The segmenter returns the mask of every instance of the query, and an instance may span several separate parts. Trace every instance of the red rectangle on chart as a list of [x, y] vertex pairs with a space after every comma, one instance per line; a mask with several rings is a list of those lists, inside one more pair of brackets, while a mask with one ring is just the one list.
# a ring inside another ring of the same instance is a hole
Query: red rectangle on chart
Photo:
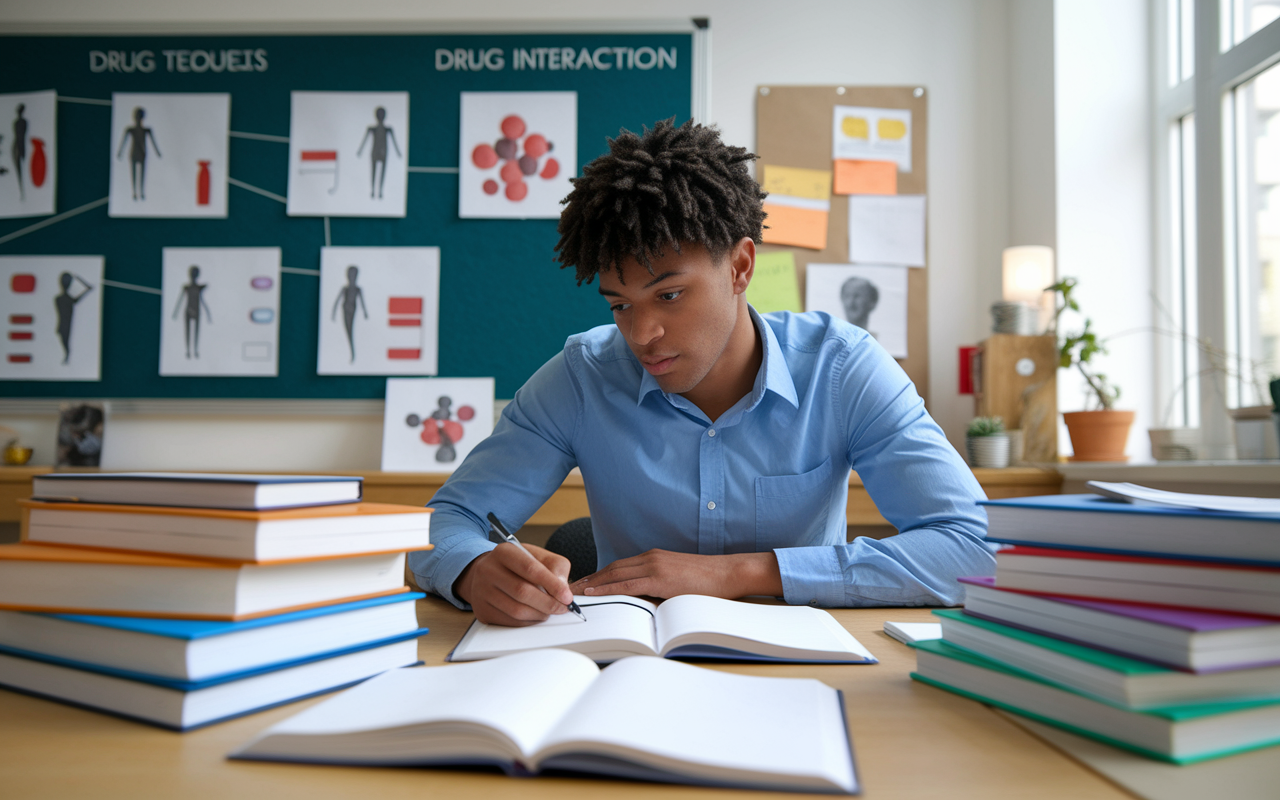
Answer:
[[36, 282], [36, 276], [32, 274], [21, 273], [12, 275], [11, 280], [11, 290], [15, 293], [30, 293], [35, 290]]
[[390, 297], [388, 301], [388, 312], [391, 314], [422, 314], [423, 310], [423, 298], [419, 297]]
[[397, 349], [393, 348], [387, 350], [387, 358], [390, 360], [419, 360], [421, 356], [421, 349]]
[[410, 317], [396, 318], [394, 317], [389, 319], [388, 326], [395, 327], [421, 327], [422, 323], [420, 317]]
[[309, 151], [305, 150], [300, 153], [301, 161], [337, 161], [337, 151], [328, 150], [326, 151]]
[[19, 325], [28, 325], [33, 324], [34, 320], [33, 315], [21, 315], [16, 314], [10, 315], [9, 320], [10, 324]]
[[32, 340], [33, 338], [33, 333], [29, 331], [9, 331], [9, 340], [17, 341]]
[[28, 354], [10, 354], [8, 357], [8, 363], [31, 363], [32, 359], [32, 356]]

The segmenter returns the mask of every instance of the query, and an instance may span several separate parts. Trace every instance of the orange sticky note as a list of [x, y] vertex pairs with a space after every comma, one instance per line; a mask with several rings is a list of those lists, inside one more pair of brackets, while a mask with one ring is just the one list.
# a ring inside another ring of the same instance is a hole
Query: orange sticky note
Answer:
[[897, 163], [890, 161], [858, 160], [839, 159], [834, 161], [834, 190], [836, 194], [897, 195]]
[[812, 201], [808, 203], [794, 202], [800, 199], [771, 195], [770, 199], [784, 200], [787, 204], [765, 201], [763, 208], [767, 216], [762, 238], [767, 243], [796, 246], [818, 250], [825, 250], [827, 243], [829, 208], [821, 208], [822, 201]]

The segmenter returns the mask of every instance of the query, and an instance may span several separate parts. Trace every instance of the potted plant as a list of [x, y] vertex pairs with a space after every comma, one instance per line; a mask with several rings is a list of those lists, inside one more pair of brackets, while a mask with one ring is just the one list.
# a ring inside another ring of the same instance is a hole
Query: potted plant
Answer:
[[1009, 464], [1010, 443], [1001, 417], [977, 417], [969, 423], [966, 434], [966, 449], [970, 466], [984, 468], [1006, 468]]
[[[1079, 333], [1060, 336], [1058, 340], [1059, 367], [1066, 370], [1075, 367], [1084, 378], [1089, 388], [1089, 397], [1096, 402], [1096, 408], [1075, 412], [1063, 412], [1073, 448], [1072, 461], [1126, 461], [1125, 448], [1135, 412], [1113, 409], [1114, 404], [1120, 395], [1120, 390], [1108, 382], [1105, 374], [1098, 372], [1093, 362], [1095, 356], [1106, 354], [1105, 346], [1092, 329], [1090, 319], [1085, 317], [1083, 330]], [[1059, 318], [1066, 309], [1079, 312], [1079, 304], [1071, 294], [1078, 283], [1074, 278], [1067, 277], [1047, 289], [1061, 296], [1061, 303], [1056, 305], [1052, 329], [1057, 336]]]

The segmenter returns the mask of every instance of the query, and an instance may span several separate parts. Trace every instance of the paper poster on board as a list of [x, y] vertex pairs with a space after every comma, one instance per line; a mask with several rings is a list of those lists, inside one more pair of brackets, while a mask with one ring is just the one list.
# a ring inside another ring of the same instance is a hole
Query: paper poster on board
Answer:
[[908, 357], [908, 268], [900, 266], [851, 264], [810, 264], [806, 268], [806, 311], [822, 311], [866, 330], [895, 358], [904, 359]]
[[561, 200], [571, 192], [577, 164], [577, 92], [461, 92], [460, 137], [459, 214], [460, 218], [560, 218]]
[[326, 92], [292, 91], [291, 104], [287, 214], [295, 216], [406, 217], [409, 146], [409, 92]]
[[56, 209], [55, 191], [57, 180], [56, 91], [48, 91], [0, 95], [0, 218], [25, 217], [54, 214]]
[[382, 471], [451, 472], [462, 462], [475, 446], [492, 432], [494, 425], [494, 378], [389, 378], [386, 383], [386, 398], [381, 466]]
[[218, 376], [273, 377], [278, 374], [278, 345], [281, 249], [277, 248], [163, 248], [160, 351], [160, 376]]
[[110, 164], [109, 217], [226, 218], [231, 94], [209, 93], [132, 94], [115, 92], [112, 97]]
[[435, 247], [326, 247], [321, 249], [318, 374], [407, 375], [434, 375], [437, 371], [439, 280], [440, 250]]
[[100, 367], [104, 258], [100, 256], [0, 256], [0, 320], [6, 328], [0, 343], [0, 380], [95, 381], [100, 380]]
[[912, 131], [910, 110], [844, 106], [835, 106], [833, 110], [833, 160], [863, 160], [895, 162], [901, 172], [910, 173], [912, 169], [911, 152]]

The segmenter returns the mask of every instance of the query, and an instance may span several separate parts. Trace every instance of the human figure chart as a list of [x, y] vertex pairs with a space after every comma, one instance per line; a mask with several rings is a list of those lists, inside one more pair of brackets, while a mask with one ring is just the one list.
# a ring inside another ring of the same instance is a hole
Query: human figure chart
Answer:
[[189, 270], [189, 283], [183, 286], [172, 318], [176, 319], [185, 304], [184, 334], [186, 358], [190, 359], [194, 348], [195, 358], [199, 360], [199, 336], [200, 312], [203, 307], [209, 324], [212, 324], [211, 312], [202, 295], [209, 285], [197, 283], [200, 271], [198, 266], [192, 265]]
[[125, 129], [117, 155], [117, 159], [122, 157], [126, 143], [131, 141], [130, 152], [130, 170], [133, 200], [145, 199], [145, 175], [148, 138], [158, 158], [162, 157], [152, 129], [143, 125], [146, 111], [141, 107], [135, 107], [133, 114], [135, 125]]
[[28, 121], [24, 118], [25, 104], [19, 104], [16, 108], [16, 117], [13, 124], [14, 141], [11, 146], [11, 154], [18, 183], [20, 200], [25, 200], [22, 163], [26, 157], [26, 141], [28, 129]]
[[389, 139], [398, 157], [403, 158], [396, 141], [393, 129], [384, 124], [386, 109], [380, 106], [375, 109], [376, 124], [368, 127], [357, 151], [357, 158], [362, 154], [365, 144], [372, 139], [371, 156], [371, 198], [382, 199], [384, 186], [387, 156], [387, 144]]
[[347, 278], [348, 282], [340, 291], [336, 299], [330, 319], [335, 319], [340, 305], [343, 311], [343, 319], [350, 350], [351, 363], [355, 363], [354, 334], [354, 327], [355, 315], [358, 305], [363, 314], [364, 319], [368, 320], [368, 314], [364, 303], [362, 290], [356, 283], [359, 271], [358, 266], [352, 265], [347, 268]]
[[[64, 353], [63, 364], [68, 364], [70, 355], [70, 343], [74, 310], [77, 303], [93, 290], [93, 286], [79, 276], [69, 272], [63, 272], [60, 276], [61, 293], [54, 298], [54, 302], [57, 319], [57, 331]], [[76, 281], [84, 288], [77, 294], [71, 294], [71, 288]]]

